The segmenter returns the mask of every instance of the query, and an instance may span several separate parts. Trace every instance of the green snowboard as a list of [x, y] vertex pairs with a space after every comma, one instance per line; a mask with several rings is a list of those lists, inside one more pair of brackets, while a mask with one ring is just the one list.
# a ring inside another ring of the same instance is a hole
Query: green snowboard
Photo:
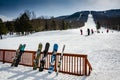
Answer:
[[11, 65], [12, 66], [14, 66], [18, 57], [18, 55], [20, 51], [21, 47], [22, 49], [22, 45], [21, 43], [16, 51], [16, 54], [14, 58], [13, 57], [13, 61]]
[[36, 70], [38, 68], [39, 60], [41, 53], [42, 48], [42, 44], [41, 42], [38, 46], [38, 50], [36, 51], [36, 55], [34, 61], [33, 70]]

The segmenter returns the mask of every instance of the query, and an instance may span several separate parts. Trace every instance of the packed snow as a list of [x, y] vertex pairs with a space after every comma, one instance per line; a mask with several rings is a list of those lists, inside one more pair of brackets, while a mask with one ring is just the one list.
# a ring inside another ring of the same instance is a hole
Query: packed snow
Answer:
[[[25, 36], [15, 36], [17, 35], [12, 36], [6, 35], [8, 36], [4, 36], [3, 35], [4, 39], [0, 40], [0, 49], [14, 49], [16, 50], [21, 43], [26, 44], [26, 46], [25, 50], [31, 50], [36, 51], [37, 49], [37, 47], [40, 42], [45, 46], [45, 43], [48, 42], [50, 43], [50, 47], [49, 52], [52, 52], [54, 43], [57, 43], [59, 46], [58, 52], [61, 52], [64, 44], [66, 45], [65, 52], [65, 53], [76, 54], [86, 54], [88, 55], [88, 59], [93, 68], [92, 72], [90, 76], [77, 76], [66, 74], [60, 73], [57, 77], [54, 71], [52, 74], [48, 74], [48, 72], [49, 71], [45, 70], [42, 72], [37, 71], [39, 70], [34, 71], [33, 72], [32, 67], [29, 67], [20, 65], [17, 67], [10, 67], [10, 63], [5, 63], [4, 65], [1, 61], [0, 64], [0, 80], [120, 80], [120, 44], [120, 32], [111, 30], [110, 29], [109, 33], [106, 33], [106, 29], [102, 28], [100, 29], [100, 33], [95, 33], [88, 36], [87, 36], [85, 32], [82, 36], [80, 33], [80, 29], [84, 29], [83, 28], [79, 28], [77, 29], [71, 29], [65, 30], [59, 31], [61, 30], [53, 31], [47, 31], [39, 32]], [[84, 28], [85, 29], [89, 27]]]
[[55, 71], [53, 74], [49, 75], [46, 70], [42, 72], [37, 71], [33, 71], [31, 67], [28, 67], [20, 65], [16, 68], [17, 67], [10, 67], [10, 64], [8, 63], [2, 64], [2, 62], [0, 62], [0, 80], [120, 80], [120, 76], [119, 78], [120, 72], [120, 32], [110, 30], [109, 34], [108, 32], [107, 34], [105, 29], [102, 29], [100, 30], [104, 32], [102, 33], [95, 33], [89, 36], [84, 35], [80, 35], [79, 29], [68, 29], [70, 30], [56, 31], [48, 31], [35, 33], [27, 36], [15, 37], [8, 37], [1, 40], [0, 41], [0, 49], [17, 49], [20, 43], [26, 43], [26, 45], [27, 45], [25, 49], [28, 50], [37, 50], [38, 43], [42, 43], [45, 45], [46, 42], [50, 42], [51, 46], [49, 51], [51, 52], [53, 47], [54, 42], [59, 44], [59, 47], [58, 52], [61, 52], [63, 44], [66, 44], [65, 53], [69, 53], [74, 54], [74, 53], [81, 54], [86, 54], [88, 55], [88, 59], [90, 62], [92, 66], [93, 70], [90, 76], [87, 77], [83, 76], [77, 76], [65, 74], [61, 73], [59, 76], [55, 76]]

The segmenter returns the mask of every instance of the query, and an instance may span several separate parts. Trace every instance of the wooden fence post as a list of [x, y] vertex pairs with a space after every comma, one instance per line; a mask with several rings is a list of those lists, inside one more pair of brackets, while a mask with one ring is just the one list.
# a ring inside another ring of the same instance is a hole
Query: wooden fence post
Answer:
[[57, 68], [57, 59], [58, 55], [56, 53], [56, 57], [54, 69], [55, 73], [57, 71], [56, 66]]
[[5, 62], [5, 50], [3, 50], [3, 65]]
[[85, 58], [85, 74], [87, 77], [87, 55]]
[[32, 66], [34, 66], [34, 65], [35, 53], [32, 53]]

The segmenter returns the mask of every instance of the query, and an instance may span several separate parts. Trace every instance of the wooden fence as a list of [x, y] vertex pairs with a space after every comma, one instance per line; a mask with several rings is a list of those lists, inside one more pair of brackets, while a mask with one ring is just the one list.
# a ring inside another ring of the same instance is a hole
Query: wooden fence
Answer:
[[[92, 70], [92, 68], [87, 58], [87, 55], [79, 54], [72, 54], [64, 53], [62, 63], [60, 68], [60, 72], [70, 74], [81, 76], [85, 75], [88, 76], [89, 76]], [[4, 63], [7, 62], [7, 63], [11, 63], [14, 56], [15, 56], [16, 52], [16, 50], [12, 50], [0, 49], [0, 61]], [[32, 67], [33, 65], [33, 61], [35, 58], [35, 53], [37, 52], [33, 51], [25, 51], [21, 58], [21, 62], [20, 63], [21, 65], [30, 66]], [[50, 52], [49, 52], [47, 57], [46, 60], [45, 69], [48, 69], [50, 65], [50, 62], [52, 53]], [[55, 70], [56, 72], [56, 68], [58, 64], [58, 61], [60, 57], [60, 53], [57, 53], [55, 65], [56, 67], [55, 66]], [[40, 59], [41, 59], [43, 55], [42, 53]]]

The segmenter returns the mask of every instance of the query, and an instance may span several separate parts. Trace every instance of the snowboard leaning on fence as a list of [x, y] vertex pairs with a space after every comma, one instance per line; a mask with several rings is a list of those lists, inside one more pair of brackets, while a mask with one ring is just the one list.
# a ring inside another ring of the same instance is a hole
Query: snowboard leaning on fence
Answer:
[[14, 66], [15, 64], [15, 62], [17, 58], [20, 51], [20, 49], [22, 46], [22, 45], [21, 43], [16, 51], [16, 53], [13, 59], [11, 66]]
[[59, 71], [63, 58], [64, 51], [65, 47], [65, 45], [63, 45], [62, 54], [61, 52], [60, 58], [58, 62], [56, 75], [58, 75]]
[[56, 56], [58, 48], [58, 44], [54, 44], [53, 49], [52, 55], [51, 58], [50, 66], [48, 70], [48, 73], [52, 73], [54, 70], [55, 63], [56, 59]]
[[24, 45], [20, 44], [18, 50], [17, 48], [16, 54], [11, 65], [12, 66], [13, 66], [17, 67], [20, 61], [21, 61], [21, 57], [24, 52], [24, 51], [26, 44], [22, 44]]
[[41, 55], [42, 45], [42, 44], [41, 42], [38, 46], [38, 48], [36, 52], [34, 61], [33, 70], [36, 70], [38, 66], [39, 62], [39, 59]]
[[48, 52], [50, 44], [47, 42], [45, 46], [45, 48], [43, 52], [43, 56], [40, 62], [40, 64], [39, 71], [43, 71], [45, 65], [47, 54], [48, 56]]

